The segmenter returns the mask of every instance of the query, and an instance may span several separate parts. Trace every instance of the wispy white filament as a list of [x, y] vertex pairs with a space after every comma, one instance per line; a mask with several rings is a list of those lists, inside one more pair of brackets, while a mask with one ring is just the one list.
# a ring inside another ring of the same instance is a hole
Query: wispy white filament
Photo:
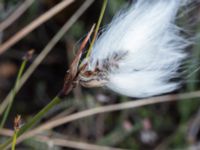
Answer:
[[109, 66], [108, 75], [108, 81], [106, 85], [107, 87], [120, 94], [132, 97], [144, 97], [156, 95], [172, 91], [177, 88], [179, 84], [170, 80], [177, 76], [177, 71], [182, 61], [187, 55], [182, 51], [188, 44], [187, 40], [180, 35], [180, 28], [175, 25], [176, 16], [182, 1], [178, 0], [138, 0], [136, 4], [134, 4], [124, 12], [119, 13], [113, 20], [103, 34], [97, 40], [92, 51], [88, 69], [93, 71], [97, 65], [99, 69], [104, 69], [104, 64], [106, 59], [110, 59], [117, 54], [119, 55], [125, 53], [122, 59], [119, 59], [117, 63], [118, 67], [114, 66]]

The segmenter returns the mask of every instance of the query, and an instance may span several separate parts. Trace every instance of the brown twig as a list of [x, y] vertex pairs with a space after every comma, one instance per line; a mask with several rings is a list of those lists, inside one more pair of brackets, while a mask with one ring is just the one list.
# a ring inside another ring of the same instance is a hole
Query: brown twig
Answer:
[[49, 141], [53, 143], [53, 145], [65, 147], [72, 148], [83, 150], [124, 150], [126, 149], [116, 148], [104, 146], [101, 146], [93, 144], [86, 143], [82, 142], [67, 140], [58, 138], [51, 138], [44, 136], [39, 136], [38, 135], [37, 140], [41, 140], [40, 141], [48, 143]]
[[15, 21], [30, 7], [35, 0], [25, 0], [11, 15], [2, 22], [0, 24], [0, 32], [4, 30], [10, 26]]
[[0, 46], [0, 54], [1, 54], [16, 43], [40, 25], [48, 20], [52, 17], [54, 16], [61, 11], [67, 6], [73, 2], [75, 0], [65, 0], [63, 1], [62, 1], [48, 11], [46, 12], [42, 15], [29, 24], [21, 30], [18, 32], [4, 43]]
[[51, 129], [61, 125], [67, 123], [83, 118], [94, 115], [98, 114], [103, 113], [128, 109], [144, 106], [159, 103], [168, 102], [178, 100], [182, 100], [187, 99], [196, 98], [200, 97], [200, 91], [195, 91], [197, 92], [193, 92], [181, 94], [177, 94], [171, 95], [161, 96], [150, 98], [145, 99], [137, 101], [131, 101], [118, 104], [111, 105], [99, 107], [94, 108], [86, 110], [61, 118], [51, 121], [48, 122], [26, 133], [23, 136], [19, 137], [18, 141], [17, 142], [19, 143], [24, 140], [33, 136], [45, 130]]
[[[58, 146], [78, 149], [89, 150], [123, 150], [125, 149], [115, 148], [111, 147], [103, 146], [92, 144], [87, 143], [78, 141], [73, 141], [65, 139], [57, 138], [50, 138], [46, 136], [37, 135], [35, 139], [41, 141], [39, 142], [43, 142], [47, 143], [50, 142], [54, 145]], [[1, 129], [0, 132], [1, 135], [7, 136], [11, 136], [13, 135], [13, 131], [8, 129]]]

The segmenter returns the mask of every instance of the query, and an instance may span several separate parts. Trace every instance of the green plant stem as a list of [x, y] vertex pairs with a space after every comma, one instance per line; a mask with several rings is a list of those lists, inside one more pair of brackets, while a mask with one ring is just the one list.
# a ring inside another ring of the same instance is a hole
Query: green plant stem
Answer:
[[34, 125], [35, 125], [35, 123], [42, 119], [43, 116], [52, 108], [56, 105], [61, 102], [61, 99], [57, 96], [47, 105], [39, 112], [26, 124], [19, 130], [19, 134], [18, 134], [19, 136], [25, 132], [29, 129]]
[[6, 121], [10, 112], [14, 99], [16, 95], [16, 90], [18, 86], [20, 80], [23, 72], [25, 68], [27, 63], [27, 59], [24, 59], [20, 66], [19, 73], [18, 71], [17, 79], [16, 79], [14, 87], [12, 91], [12, 96], [6, 109], [3, 116], [2, 121], [1, 119], [0, 129], [4, 127]]
[[99, 28], [103, 18], [107, 4], [107, 1], [109, 0], [104, 0], [102, 6], [99, 18], [94, 32], [94, 35], [89, 48], [87, 53], [86, 58], [88, 58], [90, 54], [95, 41], [99, 30]]
[[[16, 138], [17, 138], [23, 134], [25, 132], [31, 128], [40, 120], [41, 120], [44, 115], [52, 108], [56, 105], [60, 103], [61, 101], [60, 97], [58, 96], [57, 96], [47, 105], [39, 112], [29, 121], [20, 129], [18, 133]], [[4, 144], [0, 145], [0, 150], [2, 150], [6, 148], [12, 141], [13, 139], [11, 138], [7, 140]]]
[[15, 150], [16, 142], [17, 140], [18, 130], [15, 130], [14, 132], [12, 144], [12, 150]]

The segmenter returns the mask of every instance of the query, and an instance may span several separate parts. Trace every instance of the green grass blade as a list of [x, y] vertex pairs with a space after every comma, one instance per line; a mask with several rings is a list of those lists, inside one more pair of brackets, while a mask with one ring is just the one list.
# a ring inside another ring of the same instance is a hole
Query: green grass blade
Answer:
[[86, 58], [88, 58], [90, 54], [95, 41], [99, 30], [99, 28], [103, 18], [107, 4], [107, 1], [109, 0], [104, 0], [103, 3], [100, 14], [96, 27], [94, 33], [94, 35], [89, 48], [87, 53]]
[[4, 113], [2, 120], [1, 119], [0, 129], [4, 127], [6, 121], [10, 112], [14, 99], [16, 95], [16, 89], [19, 83], [19, 81], [25, 68], [27, 63], [27, 59], [24, 59], [21, 65], [20, 66], [20, 67], [17, 77], [14, 87], [12, 91], [12, 93], [13, 93], [8, 105]]
[[[16, 138], [17, 138], [25, 132], [34, 126], [38, 121], [42, 119], [45, 114], [52, 108], [56, 105], [60, 103], [61, 101], [61, 99], [57, 96], [47, 105], [39, 112], [28, 122], [19, 130]], [[0, 145], [0, 150], [3, 150], [4, 149], [12, 142], [13, 138], [11, 138], [7, 140], [4, 144]]]

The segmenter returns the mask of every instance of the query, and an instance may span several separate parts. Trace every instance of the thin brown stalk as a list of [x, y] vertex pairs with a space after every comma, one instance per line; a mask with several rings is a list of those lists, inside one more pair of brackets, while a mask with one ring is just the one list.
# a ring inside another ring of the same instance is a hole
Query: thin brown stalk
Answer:
[[[57, 138], [50, 138], [46, 136], [42, 136], [38, 135], [34, 137], [36, 138], [35, 139], [40, 141], [43, 142], [47, 143], [51, 142], [53, 145], [58, 146], [71, 148], [76, 149], [81, 149], [86, 150], [84, 149], [91, 150], [123, 150], [125, 149], [115, 148], [111, 147], [103, 146], [92, 144], [87, 143], [78, 141], [73, 141], [65, 139]], [[0, 129], [0, 134], [6, 136], [12, 136], [14, 132], [12, 130], [6, 129], [2, 129], [1, 131]]]
[[82, 111], [76, 113], [68, 116], [51, 121], [48, 122], [26, 133], [20, 137], [19, 138], [17, 142], [19, 142], [18, 143], [39, 133], [43, 131], [51, 129], [61, 125], [67, 123], [80, 119], [90, 116], [102, 113], [117, 111], [126, 109], [130, 109], [143, 106], [159, 103], [168, 102], [178, 100], [185, 100], [192, 99], [200, 97], [200, 91], [194, 91], [196, 92], [191, 92], [187, 93], [170, 95], [161, 96], [150, 98], [144, 99], [142, 100], [125, 102], [118, 104], [111, 105], [98, 107]]
[[[18, 92], [28, 79], [35, 70], [47, 55], [57, 43], [65, 34], [68, 30], [78, 19], [87, 9], [94, 1], [95, 0], [88, 0], [84, 2], [84, 3], [73, 15], [63, 26], [58, 32], [46, 46], [34, 61], [27, 70], [21, 78], [19, 82], [18, 87], [16, 89], [16, 93]], [[12, 95], [12, 92], [9, 92], [9, 93], [4, 100], [0, 106], [0, 115], [2, 114], [6, 107], [9, 102], [10, 99]]]
[[0, 134], [4, 136], [12, 136], [14, 132], [15, 131], [8, 129], [3, 129], [5, 128], [1, 129], [0, 130]]
[[125, 149], [117, 148], [109, 147], [105, 146], [101, 146], [93, 144], [85, 143], [86, 142], [73, 141], [64, 139], [56, 138], [51, 138], [44, 136], [37, 136], [37, 140], [39, 140], [43, 142], [47, 142], [45, 143], [51, 142], [53, 145], [65, 147], [76, 149], [85, 150], [123, 150]]
[[0, 24], [0, 32], [4, 30], [10, 26], [14, 22], [29, 8], [35, 0], [25, 0], [11, 15], [2, 22]]
[[75, 0], [64, 0], [62, 1], [48, 11], [43, 14], [36, 19], [21, 30], [18, 32], [4, 43], [0, 46], [0, 54], [1, 54], [16, 43], [24, 37], [35, 29], [40, 25], [42, 24], [54, 16], [61, 11], [67, 6], [73, 2]]
[[70, 108], [63, 111], [52, 118], [51, 117], [50, 121], [53, 120], [60, 118], [63, 118], [61, 117], [66, 116], [70, 114], [77, 109], [74, 108], [76, 107], [71, 106], [73, 107], [70, 107]]

